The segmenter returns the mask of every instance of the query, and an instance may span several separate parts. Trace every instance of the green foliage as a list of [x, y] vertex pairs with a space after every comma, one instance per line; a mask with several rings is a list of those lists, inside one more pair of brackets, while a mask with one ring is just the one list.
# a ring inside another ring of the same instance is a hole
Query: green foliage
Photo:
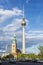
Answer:
[[17, 56], [18, 59], [24, 58], [33, 59], [31, 58], [43, 59], [43, 46], [39, 46], [39, 48], [38, 48], [40, 51], [41, 52], [37, 55], [33, 53], [29, 54], [26, 54], [18, 53]]
[[41, 46], [38, 48], [40, 51], [39, 55], [40, 55], [42, 59], [43, 57], [43, 46]]
[[28, 54], [28, 58], [37, 58], [37, 55], [33, 54]]
[[20, 53], [17, 55], [18, 59], [26, 58], [27, 59], [38, 58], [38, 55], [32, 54], [24, 54]]

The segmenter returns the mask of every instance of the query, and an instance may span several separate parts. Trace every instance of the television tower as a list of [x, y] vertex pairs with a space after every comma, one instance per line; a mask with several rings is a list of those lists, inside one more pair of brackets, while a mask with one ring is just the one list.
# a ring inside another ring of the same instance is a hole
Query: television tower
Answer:
[[22, 53], [25, 54], [25, 28], [23, 28], [27, 25], [26, 24], [24, 16], [24, 4], [23, 7], [23, 13], [22, 24], [21, 23], [22, 27]]

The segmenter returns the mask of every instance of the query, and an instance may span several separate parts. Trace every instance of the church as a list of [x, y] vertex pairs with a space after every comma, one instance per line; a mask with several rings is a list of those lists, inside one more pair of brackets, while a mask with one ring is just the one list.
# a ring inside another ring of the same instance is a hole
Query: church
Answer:
[[11, 54], [15, 57], [13, 58], [17, 59], [17, 54], [22, 52], [18, 49], [17, 48], [17, 43], [16, 36], [14, 36], [12, 45]]
[[17, 43], [16, 36], [14, 36], [12, 44], [11, 54], [15, 57], [13, 58], [17, 58]]

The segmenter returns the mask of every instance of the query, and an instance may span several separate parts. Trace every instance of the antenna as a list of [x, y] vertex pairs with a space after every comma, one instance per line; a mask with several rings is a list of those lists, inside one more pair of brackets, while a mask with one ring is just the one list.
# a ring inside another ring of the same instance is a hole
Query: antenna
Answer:
[[23, 19], [24, 17], [24, 3], [23, 5]]

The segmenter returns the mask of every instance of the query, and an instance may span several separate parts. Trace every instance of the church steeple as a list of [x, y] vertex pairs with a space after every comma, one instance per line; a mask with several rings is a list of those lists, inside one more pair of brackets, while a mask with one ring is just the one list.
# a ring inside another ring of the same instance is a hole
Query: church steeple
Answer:
[[15, 44], [17, 43], [16, 36], [14, 36], [13, 41], [14, 45]]
[[12, 53], [15, 59], [17, 52], [17, 43], [16, 36], [14, 36], [12, 46]]

